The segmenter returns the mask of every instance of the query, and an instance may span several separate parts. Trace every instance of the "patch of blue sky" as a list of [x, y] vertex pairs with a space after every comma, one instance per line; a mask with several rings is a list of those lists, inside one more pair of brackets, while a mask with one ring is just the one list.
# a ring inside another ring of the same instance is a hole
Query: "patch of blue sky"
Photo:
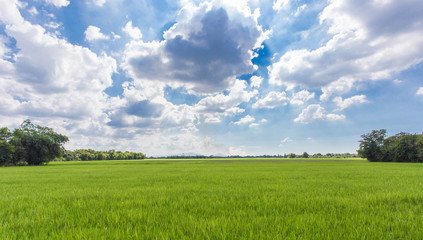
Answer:
[[8, 36], [5, 31], [5, 26], [4, 24], [0, 24], [0, 36], [3, 40], [4, 43], [8, 50], [8, 51], [4, 53], [4, 57], [3, 55], [4, 60], [14, 63], [16, 54], [19, 52], [19, 49], [17, 48], [16, 41], [14, 38]]
[[133, 80], [127, 77], [126, 77], [125, 73], [120, 69], [119, 68], [118, 72], [112, 74], [113, 85], [103, 91], [111, 97], [122, 96], [123, 92], [123, 89], [122, 84], [125, 82], [130, 82]]
[[165, 99], [173, 104], [178, 105], [186, 104], [187, 105], [192, 106], [199, 102], [199, 101], [202, 97], [193, 94], [189, 94], [186, 89], [182, 87], [174, 89], [168, 86], [164, 88], [164, 95]]

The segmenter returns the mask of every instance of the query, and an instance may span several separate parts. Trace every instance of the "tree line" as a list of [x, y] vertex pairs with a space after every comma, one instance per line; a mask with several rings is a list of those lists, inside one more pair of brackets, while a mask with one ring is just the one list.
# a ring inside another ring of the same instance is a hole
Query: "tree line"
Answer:
[[61, 158], [56, 159], [58, 160], [65, 161], [79, 161], [102, 160], [130, 160], [143, 159], [147, 156], [145, 154], [137, 152], [132, 152], [124, 151], [126, 152], [112, 150], [106, 151], [98, 151], [90, 149], [78, 149], [73, 151], [69, 150], [66, 150]]
[[211, 155], [176, 155], [166, 156], [152, 157], [148, 157], [151, 159], [194, 159], [221, 158], [356, 158], [360, 157], [356, 154], [348, 153], [325, 153], [327, 154], [316, 153], [312, 155], [307, 153], [307, 152], [302, 153], [304, 154], [298, 154], [292, 153], [286, 154], [280, 155], [282, 154], [272, 155], [231, 155], [226, 156], [218, 155], [219, 156]]
[[19, 127], [11, 131], [6, 127], [0, 128], [0, 166], [33, 165], [39, 165], [46, 164], [51, 161], [64, 160], [68, 161], [107, 160], [118, 160], [143, 159], [146, 157], [144, 153], [128, 152], [124, 152], [112, 150], [106, 151], [96, 151], [91, 149], [65, 150], [64, 144], [69, 141], [67, 136], [54, 132], [52, 128], [45, 127], [33, 124], [30, 120], [25, 120]]
[[366, 158], [372, 162], [423, 162], [423, 134], [411, 134], [402, 132], [390, 137], [386, 137], [386, 131], [384, 128], [379, 130], [374, 130], [370, 133], [361, 135], [362, 139], [358, 142], [360, 142], [358, 153], [361, 157]]

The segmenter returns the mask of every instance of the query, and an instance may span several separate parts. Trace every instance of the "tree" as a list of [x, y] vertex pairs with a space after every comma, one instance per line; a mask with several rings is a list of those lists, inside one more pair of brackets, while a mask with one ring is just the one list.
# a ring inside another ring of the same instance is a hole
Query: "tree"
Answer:
[[360, 148], [358, 151], [361, 157], [366, 157], [370, 161], [399, 162], [423, 162], [423, 134], [411, 134], [402, 132], [391, 137], [385, 138], [386, 130], [374, 130], [368, 134], [362, 135], [363, 138], [360, 142]]
[[305, 151], [302, 155], [303, 158], [309, 158], [309, 154], [306, 152]]
[[63, 144], [69, 140], [68, 137], [55, 132], [50, 128], [32, 124], [30, 120], [26, 120], [21, 124], [20, 128], [15, 129], [13, 133], [13, 138], [11, 142], [15, 145], [15, 161], [24, 159], [28, 165], [41, 165], [47, 163], [57, 157], [60, 157], [64, 151]]
[[288, 158], [296, 158], [296, 154], [293, 153], [289, 153], [291, 154], [288, 154]]
[[393, 161], [400, 162], [418, 162], [418, 151], [417, 145], [418, 135], [404, 134], [399, 137], [398, 138], [394, 146], [395, 146], [393, 154]]
[[13, 165], [14, 153], [15, 148], [14, 147], [10, 142], [12, 135], [8, 128], [0, 128], [0, 166], [3, 165]]
[[370, 161], [374, 162], [375, 161], [382, 161], [383, 159], [382, 148], [385, 138], [386, 134], [386, 130], [385, 129], [382, 129], [378, 130], [372, 130], [372, 132], [367, 134], [361, 135], [362, 139], [362, 140], [358, 141], [360, 142], [358, 153], [361, 157], [366, 158]]

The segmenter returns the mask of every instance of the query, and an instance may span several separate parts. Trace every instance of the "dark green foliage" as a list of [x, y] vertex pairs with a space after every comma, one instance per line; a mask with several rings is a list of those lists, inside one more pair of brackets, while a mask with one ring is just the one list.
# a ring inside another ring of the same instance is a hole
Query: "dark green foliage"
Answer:
[[67, 150], [64, 154], [62, 160], [69, 161], [76, 161], [105, 160], [125, 160], [144, 159], [146, 154], [134, 152], [127, 152], [129, 151], [124, 152], [112, 150], [106, 151], [98, 151], [90, 149], [76, 149], [78, 150], [71, 151]]
[[381, 161], [383, 160], [383, 156], [382, 151], [381, 149], [386, 135], [386, 130], [384, 129], [380, 129], [382, 130], [373, 130], [372, 132], [367, 134], [361, 135], [362, 139], [360, 142], [358, 153], [361, 157], [366, 158], [370, 161]]
[[361, 157], [366, 158], [370, 161], [397, 162], [423, 162], [423, 135], [419, 134], [410, 134], [402, 132], [391, 137], [385, 138], [386, 134], [386, 130], [382, 129], [383, 130], [373, 130], [371, 133], [362, 135], [362, 139], [360, 142], [360, 148], [358, 152]]
[[63, 144], [68, 141], [68, 137], [57, 133], [50, 128], [32, 124], [30, 120], [26, 120], [21, 124], [20, 128], [15, 129], [12, 134], [7, 128], [1, 128], [0, 153], [0, 165], [41, 165], [47, 163], [57, 157], [61, 156], [64, 150]]
[[10, 142], [12, 135], [8, 128], [0, 128], [0, 165], [13, 165], [14, 155], [15, 148], [14, 147]]

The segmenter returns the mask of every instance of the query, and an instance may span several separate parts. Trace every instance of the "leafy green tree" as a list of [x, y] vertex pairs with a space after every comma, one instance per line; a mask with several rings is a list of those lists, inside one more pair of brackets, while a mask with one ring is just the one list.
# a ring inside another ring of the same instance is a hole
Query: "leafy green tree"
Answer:
[[291, 154], [288, 154], [288, 158], [296, 158], [296, 154], [293, 153], [289, 153]]
[[302, 155], [303, 158], [309, 158], [309, 154], [306, 152], [305, 151]]
[[64, 151], [63, 144], [70, 140], [66, 136], [59, 134], [55, 132], [50, 128], [32, 124], [30, 120], [26, 120], [21, 124], [20, 128], [15, 129], [13, 133], [13, 137], [12, 141], [15, 146], [15, 156], [16, 160], [24, 159], [28, 165], [41, 165], [47, 163], [57, 157], [60, 157]]
[[12, 135], [8, 128], [0, 128], [0, 166], [3, 165], [14, 165], [14, 153], [15, 149], [13, 145], [10, 142]]
[[417, 162], [418, 160], [418, 150], [416, 145], [417, 141], [417, 135], [405, 134], [401, 136], [400, 136], [396, 142], [393, 157], [394, 161], [399, 162]]
[[372, 130], [372, 132], [367, 134], [361, 135], [362, 139], [362, 140], [358, 141], [360, 142], [358, 153], [361, 157], [366, 158], [370, 161], [374, 162], [375, 161], [382, 161], [384, 157], [383, 158], [382, 148], [385, 138], [386, 134], [386, 130], [385, 129], [381, 129], [379, 130]]

